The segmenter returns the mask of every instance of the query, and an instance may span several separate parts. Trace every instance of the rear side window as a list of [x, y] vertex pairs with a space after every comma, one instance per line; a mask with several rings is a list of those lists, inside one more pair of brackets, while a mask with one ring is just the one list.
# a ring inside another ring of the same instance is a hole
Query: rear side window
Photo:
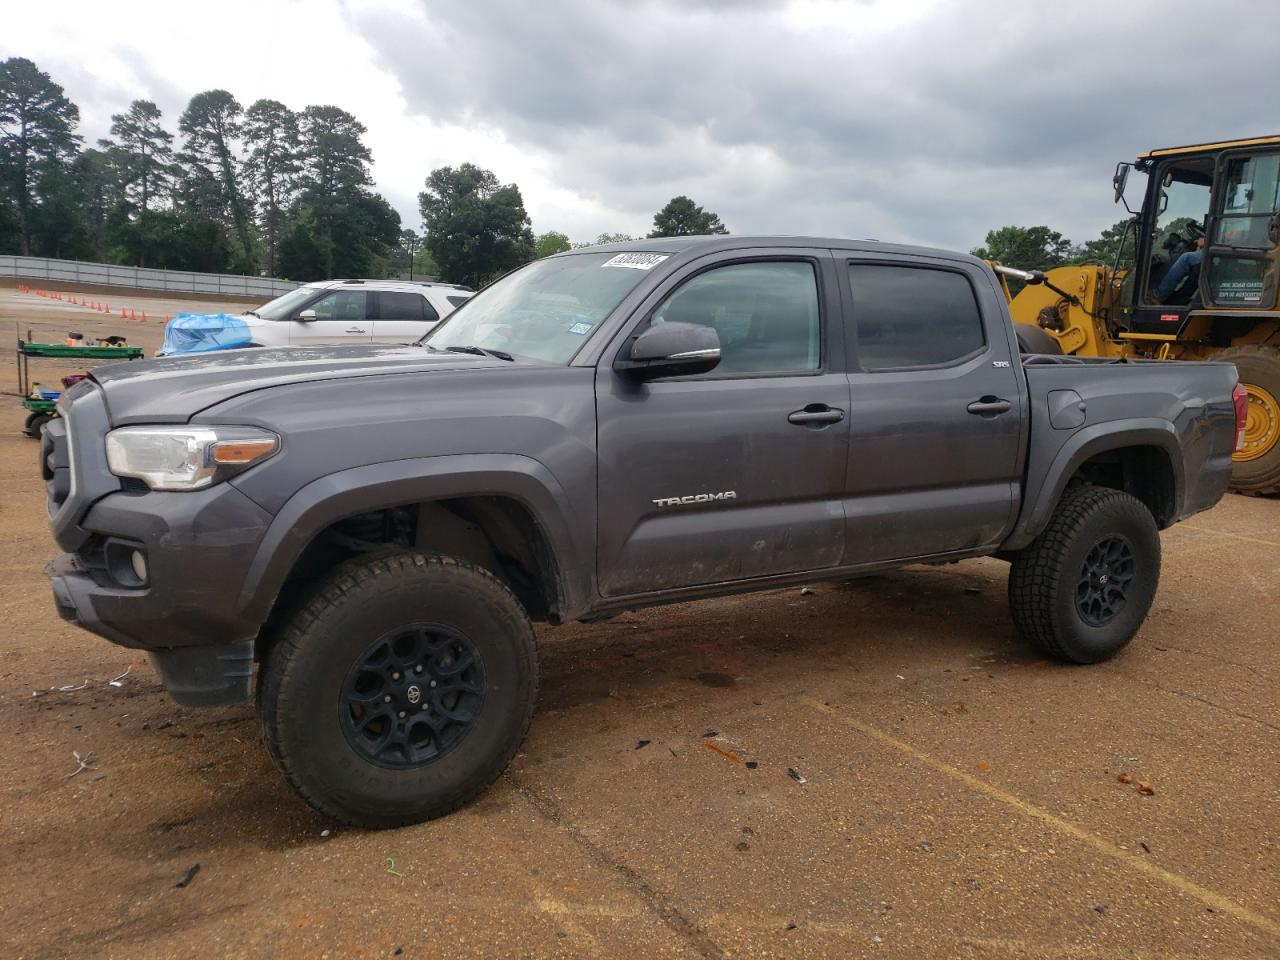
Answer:
[[425, 297], [416, 293], [394, 292], [380, 292], [378, 296], [379, 300], [379, 319], [402, 321], [426, 321], [433, 322], [438, 319], [438, 314]]
[[851, 263], [850, 268], [854, 320], [860, 366], [867, 371], [946, 365], [974, 356], [985, 347], [984, 329], [971, 285], [963, 274], [947, 270], [907, 266]]
[[470, 299], [470, 297], [464, 296], [451, 296], [453, 295], [445, 297], [448, 301], [455, 309], [459, 307]]

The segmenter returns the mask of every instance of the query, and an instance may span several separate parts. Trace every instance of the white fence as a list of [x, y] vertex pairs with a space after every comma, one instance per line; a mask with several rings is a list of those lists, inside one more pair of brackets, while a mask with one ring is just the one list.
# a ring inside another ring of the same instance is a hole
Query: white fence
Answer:
[[102, 285], [189, 294], [226, 295], [271, 299], [297, 287], [299, 283], [270, 278], [188, 272], [31, 257], [0, 256], [0, 276], [88, 285]]

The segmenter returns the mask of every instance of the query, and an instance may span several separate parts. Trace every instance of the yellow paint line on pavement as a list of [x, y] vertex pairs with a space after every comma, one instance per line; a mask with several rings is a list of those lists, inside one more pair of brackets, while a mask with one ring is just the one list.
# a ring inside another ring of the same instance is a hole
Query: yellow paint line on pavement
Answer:
[[805, 697], [805, 702], [818, 711], [858, 731], [878, 743], [911, 757], [919, 762], [1064, 834], [1083, 843], [1137, 871], [1162, 882], [1184, 894], [1199, 900], [1217, 911], [1236, 917], [1280, 939], [1280, 922], [1241, 905], [1176, 873], [1165, 869], [1121, 848], [1107, 840], [1032, 804], [979, 778], [931, 756], [873, 726], [839, 712], [821, 701]]
[[1280, 542], [1266, 539], [1253, 537], [1207, 528], [1197, 525], [1184, 523], [1182, 526], [1188, 529], [1243, 541], [1276, 547], [1280, 547]]

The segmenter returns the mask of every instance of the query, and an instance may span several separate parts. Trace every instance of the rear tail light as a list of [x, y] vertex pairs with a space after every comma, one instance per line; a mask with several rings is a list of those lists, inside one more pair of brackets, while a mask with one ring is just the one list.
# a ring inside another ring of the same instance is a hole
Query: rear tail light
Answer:
[[1236, 439], [1235, 450], [1239, 451], [1244, 448], [1245, 440], [1245, 431], [1248, 409], [1248, 393], [1246, 389], [1241, 383], [1237, 382], [1233, 388], [1232, 397], [1234, 409], [1236, 430]]

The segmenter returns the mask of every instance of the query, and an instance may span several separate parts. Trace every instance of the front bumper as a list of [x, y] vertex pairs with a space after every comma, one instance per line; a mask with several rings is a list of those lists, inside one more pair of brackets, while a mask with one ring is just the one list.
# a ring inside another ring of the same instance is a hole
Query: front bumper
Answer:
[[[47, 567], [59, 616], [122, 646], [147, 650], [174, 699], [185, 705], [209, 705], [240, 701], [249, 695], [255, 641], [261, 624], [237, 608], [255, 551], [272, 517], [236, 488], [225, 483], [197, 492], [115, 491], [95, 501], [73, 522], [63, 513], [59, 541], [68, 550]], [[110, 561], [113, 549], [129, 553], [136, 548], [146, 556], [148, 577], [143, 583]]]
[[[213, 644], [200, 643], [189, 646], [149, 648], [148, 654], [169, 693], [179, 704], [190, 707], [224, 705], [244, 701], [251, 693], [255, 640], [248, 638]], [[73, 554], [62, 554], [48, 565], [46, 571], [50, 578], [57, 612], [64, 619], [124, 646], [138, 646], [135, 635], [114, 622], [99, 615], [98, 606], [108, 595], [91, 574], [81, 567], [79, 559]], [[134, 620], [128, 625], [136, 626], [139, 616], [148, 605], [142, 598], [134, 597]]]

